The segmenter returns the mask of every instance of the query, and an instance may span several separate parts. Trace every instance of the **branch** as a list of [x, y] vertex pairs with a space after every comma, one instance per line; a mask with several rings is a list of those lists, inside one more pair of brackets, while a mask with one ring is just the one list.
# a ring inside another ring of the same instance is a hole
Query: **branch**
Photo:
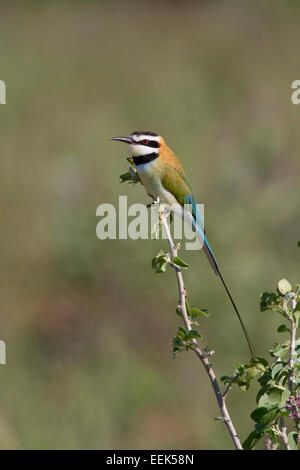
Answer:
[[284, 425], [281, 429], [281, 434], [286, 450], [291, 450], [288, 440], [287, 433], [287, 429]]
[[293, 369], [295, 362], [295, 352], [296, 332], [296, 328], [297, 330], [296, 324], [293, 318], [289, 321], [291, 321], [291, 330], [290, 343], [289, 360], [289, 364], [288, 383], [290, 392], [293, 393], [293, 383], [294, 385]]
[[[288, 387], [291, 394], [293, 394], [295, 380], [294, 371], [296, 352], [295, 346], [296, 344], [296, 335], [297, 325], [295, 321], [293, 313], [292, 312], [290, 320], [291, 324], [290, 339], [289, 363], [288, 382]], [[300, 436], [300, 424], [298, 408], [294, 398], [291, 403], [292, 407], [295, 417], [295, 424], [298, 434], [298, 440]], [[296, 307], [296, 301], [294, 297], [292, 304], [293, 312]]]
[[[222, 416], [222, 420], [226, 425], [235, 446], [236, 450], [243, 450], [242, 446], [227, 409], [225, 401], [227, 393], [223, 395], [222, 394], [214, 372], [208, 358], [208, 355], [203, 353], [198, 344], [195, 338], [192, 338], [193, 350], [202, 363], [210, 379]], [[187, 331], [193, 330], [192, 329], [191, 323], [186, 310], [186, 293], [181, 268], [174, 264], [173, 267], [174, 267], [177, 279], [179, 295], [179, 304], [184, 325]], [[173, 260], [177, 255], [178, 250], [174, 243], [166, 220], [168, 215], [160, 213], [159, 217], [166, 234], [171, 251]]]

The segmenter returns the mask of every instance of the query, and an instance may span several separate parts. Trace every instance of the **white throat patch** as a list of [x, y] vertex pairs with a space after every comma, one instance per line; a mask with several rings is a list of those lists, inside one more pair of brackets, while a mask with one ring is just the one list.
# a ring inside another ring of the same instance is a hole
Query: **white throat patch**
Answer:
[[151, 148], [147, 146], [143, 145], [135, 144], [129, 144], [129, 148], [131, 155], [135, 157], [147, 155], [152, 153], [159, 154], [159, 152], [157, 148]]

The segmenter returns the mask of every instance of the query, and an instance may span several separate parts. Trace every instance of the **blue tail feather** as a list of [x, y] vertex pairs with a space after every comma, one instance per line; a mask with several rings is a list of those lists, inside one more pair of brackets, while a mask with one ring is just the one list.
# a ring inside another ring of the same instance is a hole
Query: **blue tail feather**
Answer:
[[215, 274], [219, 276], [227, 294], [236, 313], [242, 328], [252, 357], [254, 356], [254, 351], [251, 340], [242, 319], [238, 309], [225, 282], [220, 270], [213, 252], [209, 244], [205, 234], [204, 226], [204, 222], [196, 201], [196, 200], [192, 194], [187, 194], [185, 197], [185, 205], [190, 206], [194, 221], [196, 230], [200, 233], [200, 235], [203, 239], [203, 248], [206, 255], [215, 273]]
[[187, 194], [185, 197], [185, 204], [191, 206], [191, 211], [194, 219], [195, 225], [196, 230], [199, 232], [205, 244], [209, 250], [216, 264], [217, 264], [214, 254], [210, 246], [204, 231], [204, 221], [203, 219], [196, 200], [192, 194]]

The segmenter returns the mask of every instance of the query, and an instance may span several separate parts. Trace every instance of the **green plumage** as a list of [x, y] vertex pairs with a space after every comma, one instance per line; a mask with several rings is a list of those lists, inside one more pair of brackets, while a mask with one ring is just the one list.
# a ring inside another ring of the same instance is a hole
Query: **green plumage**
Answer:
[[184, 206], [185, 202], [185, 197], [187, 194], [191, 194], [190, 188], [183, 174], [173, 167], [167, 164], [164, 164], [164, 170], [162, 176], [162, 183], [163, 187], [173, 195], [181, 206]]

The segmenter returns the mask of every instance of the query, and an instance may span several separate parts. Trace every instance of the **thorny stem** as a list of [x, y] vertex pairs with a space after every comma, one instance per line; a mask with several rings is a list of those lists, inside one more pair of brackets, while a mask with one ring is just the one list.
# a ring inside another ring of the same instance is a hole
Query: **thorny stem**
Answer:
[[[235, 446], [236, 450], [243, 450], [242, 446], [226, 406], [225, 399], [227, 392], [222, 396], [221, 390], [207, 355], [202, 352], [195, 338], [192, 338], [193, 350], [202, 363], [210, 379], [222, 416], [222, 420], [226, 425]], [[179, 294], [179, 305], [181, 312], [184, 325], [187, 331], [193, 330], [187, 313], [186, 306], [186, 292], [181, 269], [175, 264], [174, 267], [177, 279]], [[159, 217], [166, 234], [173, 258], [177, 256], [178, 249], [174, 244], [167, 221], [167, 215], [159, 212]]]
[[[293, 393], [294, 380], [295, 380], [293, 373], [295, 362], [295, 356], [296, 352], [295, 350], [296, 338], [296, 334], [297, 326], [293, 316], [290, 320], [291, 324], [290, 346], [289, 357], [289, 362], [288, 383], [288, 387], [291, 394]], [[296, 427], [298, 434], [298, 438], [300, 435], [300, 428], [299, 417], [297, 407], [298, 406], [294, 405], [294, 409], [296, 417], [295, 422]], [[294, 303], [293, 308], [295, 308], [295, 304]]]

